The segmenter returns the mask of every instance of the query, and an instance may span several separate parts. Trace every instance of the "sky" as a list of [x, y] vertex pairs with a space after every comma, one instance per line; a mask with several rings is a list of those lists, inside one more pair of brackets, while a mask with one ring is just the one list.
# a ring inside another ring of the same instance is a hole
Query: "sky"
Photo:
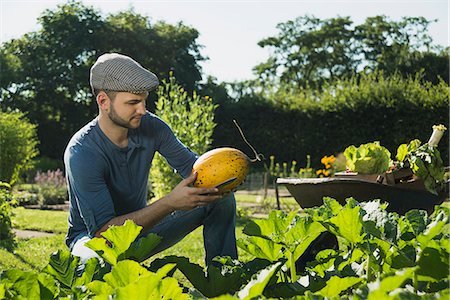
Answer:
[[[389, 1], [377, 0], [326, 0], [307, 1], [297, 0], [284, 1], [216, 0], [162, 0], [107, 1], [99, 0], [95, 1], [83, 0], [84, 4], [92, 6], [105, 15], [133, 8], [136, 12], [149, 17], [152, 23], [161, 20], [174, 24], [180, 22], [193, 27], [199, 31], [198, 43], [204, 46], [201, 51], [202, 56], [207, 56], [209, 60], [201, 63], [204, 74], [214, 76], [220, 81], [238, 81], [253, 78], [252, 68], [267, 59], [271, 50], [257, 46], [258, 41], [277, 34], [276, 25], [306, 14], [323, 19], [328, 18], [349, 16], [355, 25], [362, 24], [367, 17], [378, 15], [387, 15], [391, 20], [398, 21], [403, 17], [424, 17], [430, 20], [439, 20], [428, 28], [435, 44], [449, 46], [449, 28], [450, 0], [413, 0], [407, 1], [393, 0]], [[39, 29], [37, 18], [46, 9], [55, 9], [57, 5], [65, 1], [55, 0], [0, 0], [0, 39], [1, 43]]]

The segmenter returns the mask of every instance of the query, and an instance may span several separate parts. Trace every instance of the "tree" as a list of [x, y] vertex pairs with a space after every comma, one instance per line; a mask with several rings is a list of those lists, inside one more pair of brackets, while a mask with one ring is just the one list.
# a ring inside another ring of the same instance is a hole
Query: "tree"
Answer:
[[117, 51], [131, 56], [164, 79], [170, 70], [174, 69], [181, 84], [192, 90], [201, 78], [201, 70], [196, 61], [204, 59], [199, 52], [199, 46], [196, 41], [198, 34], [196, 30], [182, 24], [172, 25], [161, 22], [152, 25], [147, 17], [135, 13], [131, 10], [103, 17], [100, 12], [79, 2], [71, 1], [52, 10], [46, 10], [39, 19], [42, 30], [26, 34], [18, 39], [10, 41], [0, 46], [0, 62], [2, 66], [0, 108], [5, 109], [18, 109], [26, 113], [31, 122], [39, 124], [38, 133], [40, 143], [40, 151], [42, 155], [60, 159], [70, 136], [77, 130], [96, 115], [97, 109], [89, 87], [89, 70], [97, 57], [106, 52]]
[[400, 73], [404, 76], [414, 75], [418, 72], [424, 72], [424, 78], [433, 82], [438, 83], [440, 77], [448, 82], [448, 59], [444, 62], [446, 55], [448, 58], [448, 50], [432, 44], [432, 39], [428, 32], [429, 25], [433, 22], [421, 17], [405, 17], [400, 21], [391, 21], [385, 16], [368, 17], [362, 25], [354, 26], [349, 17], [339, 17], [321, 20], [310, 16], [303, 16], [287, 22], [278, 24], [279, 34], [259, 41], [259, 46], [271, 48], [273, 53], [266, 61], [256, 66], [254, 70], [259, 77], [262, 85], [273, 84], [277, 88], [283, 85], [298, 87], [305, 87], [320, 88], [325, 81], [348, 78], [354, 74], [362, 72], [368, 73], [377, 70], [383, 71], [386, 76], [396, 73]]
[[4, 112], [0, 111], [0, 182], [6, 182], [12, 185], [19, 179], [19, 175], [31, 167], [33, 162], [32, 159], [38, 155], [37, 145], [39, 144], [36, 136], [36, 125], [31, 124], [22, 112]]
[[338, 77], [351, 75], [357, 62], [354, 57], [355, 50], [353, 44], [354, 37], [350, 28], [352, 21], [347, 17], [340, 17], [322, 20], [307, 15], [288, 22], [278, 24], [277, 27], [280, 32], [278, 36], [266, 38], [257, 44], [262, 47], [271, 47], [274, 54], [265, 62], [255, 67], [256, 72], [261, 78], [269, 81], [279, 77], [280, 83], [295, 82], [299, 85], [304, 86], [315, 82], [319, 83], [325, 79], [333, 79]]

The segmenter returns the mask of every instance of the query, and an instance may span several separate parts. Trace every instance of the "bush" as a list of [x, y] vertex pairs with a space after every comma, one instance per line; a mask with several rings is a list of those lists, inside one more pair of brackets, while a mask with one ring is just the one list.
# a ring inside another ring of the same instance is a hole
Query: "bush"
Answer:
[[[168, 82], [164, 81], [157, 91], [158, 99], [156, 103], [156, 108], [155, 113], [165, 121], [171, 128], [178, 139], [194, 152], [198, 154], [202, 154], [208, 150], [212, 143], [212, 137], [213, 130], [216, 125], [214, 121], [214, 112], [217, 106], [211, 100], [208, 96], [204, 97], [199, 96], [194, 92], [192, 96], [188, 95], [181, 86], [177, 84], [175, 78], [171, 76]], [[152, 191], [157, 199], [170, 192], [180, 182], [180, 177], [175, 173], [162, 156], [157, 153], [152, 164], [151, 173]]]
[[0, 182], [0, 246], [8, 248], [14, 243], [14, 234], [12, 230], [11, 218], [12, 216], [11, 204], [14, 198], [10, 192], [10, 185], [6, 183]]
[[39, 189], [39, 197], [41, 204], [45, 205], [62, 204], [67, 200], [67, 187], [65, 179], [63, 172], [59, 169], [53, 171], [49, 170], [46, 172], [42, 172], [38, 171], [35, 177], [35, 182]]
[[[307, 90], [295, 91], [279, 91], [266, 101], [241, 101], [219, 107], [216, 119], [218, 125], [214, 133], [214, 145], [227, 144], [243, 150], [247, 147], [239, 138], [238, 134], [229, 122], [230, 116], [238, 120], [248, 139], [258, 151], [262, 152], [267, 158], [274, 153], [279, 161], [297, 161], [303, 165], [305, 156], [311, 155], [311, 167], [320, 168], [320, 158], [341, 152], [349, 145], [358, 145], [379, 140], [391, 153], [395, 153], [398, 145], [417, 139], [426, 142], [432, 133], [432, 126], [436, 124], [449, 124], [449, 87], [443, 80], [438, 84], [423, 82], [419, 77], [404, 78], [397, 76], [384, 77], [380, 74], [372, 74], [356, 78], [331, 83], [320, 91]], [[439, 147], [443, 160], [448, 161], [449, 153], [448, 132], [446, 132]]]
[[19, 112], [0, 112], [0, 181], [7, 182], [12, 185], [18, 180], [21, 173], [32, 167], [32, 159], [38, 155], [38, 151], [36, 147], [38, 143], [36, 132], [36, 126], [30, 123], [23, 113]]

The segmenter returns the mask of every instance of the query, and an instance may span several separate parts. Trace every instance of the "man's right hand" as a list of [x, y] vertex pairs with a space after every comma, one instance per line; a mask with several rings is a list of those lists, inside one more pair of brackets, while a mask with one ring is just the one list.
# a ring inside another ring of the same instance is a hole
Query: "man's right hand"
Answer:
[[218, 188], [198, 188], [192, 186], [197, 176], [196, 171], [188, 177], [180, 182], [166, 197], [166, 203], [174, 208], [174, 210], [189, 210], [199, 206], [204, 206], [210, 203], [222, 198], [224, 196], [218, 193]]

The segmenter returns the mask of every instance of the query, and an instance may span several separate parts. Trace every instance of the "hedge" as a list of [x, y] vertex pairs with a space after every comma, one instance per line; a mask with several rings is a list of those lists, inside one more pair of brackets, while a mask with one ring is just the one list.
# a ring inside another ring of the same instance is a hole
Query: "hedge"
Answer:
[[[306, 90], [297, 93], [278, 91], [271, 100], [255, 103], [245, 101], [220, 106], [217, 110], [216, 117], [217, 126], [213, 136], [215, 147], [226, 145], [236, 147], [249, 154], [251, 153], [240, 137], [237, 129], [233, 127], [232, 118], [237, 119], [250, 142], [267, 157], [274, 154], [278, 161], [286, 161], [297, 160], [301, 166], [306, 163], [306, 156], [310, 153], [312, 166], [319, 166], [321, 156], [340, 153], [350, 144], [358, 145], [373, 141], [379, 141], [395, 155], [398, 146], [415, 138], [428, 142], [434, 124], [443, 124], [449, 127], [449, 87], [443, 80], [438, 84], [423, 82], [418, 77], [405, 79], [398, 76], [385, 78], [380, 74], [371, 74], [360, 78], [340, 81], [325, 87], [320, 93]], [[448, 130], [438, 146], [444, 161], [449, 162]]]

